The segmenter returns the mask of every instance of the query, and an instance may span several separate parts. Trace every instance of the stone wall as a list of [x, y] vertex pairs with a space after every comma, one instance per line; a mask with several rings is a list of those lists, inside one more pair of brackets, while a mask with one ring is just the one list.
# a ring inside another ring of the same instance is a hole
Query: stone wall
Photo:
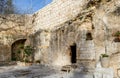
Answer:
[[63, 0], [56, 0], [58, 1], [54, 1], [39, 11], [37, 12], [33, 15], [35, 19], [34, 20], [34, 32], [35, 32], [40, 29], [54, 29], [54, 27], [59, 25], [60, 24], [64, 23], [65, 21], [69, 20], [77, 15], [78, 15], [79, 12], [84, 8], [88, 1], [86, 0], [65, 0], [67, 1]]
[[[98, 8], [95, 10], [95, 14], [93, 18], [93, 20], [94, 28], [95, 28], [93, 37], [95, 40], [94, 39], [95, 44], [96, 58], [97, 62], [99, 60], [99, 56], [104, 53], [106, 53], [111, 57], [110, 64], [110, 68], [111, 66], [114, 70], [114, 76], [117, 77], [117, 70], [119, 67], [119, 55], [120, 51], [119, 46], [120, 48], [120, 43], [119, 41], [115, 41], [116, 37], [113, 34], [117, 32], [118, 31], [120, 31], [120, 25], [119, 27], [120, 19], [119, 21], [120, 17], [120, 14], [119, 16], [120, 12], [119, 9], [118, 9], [120, 5], [120, 1], [118, 0], [112, 0], [114, 1], [107, 2], [107, 3], [102, 5]], [[119, 54], [116, 54], [117, 53]]]
[[0, 15], [0, 50], [1, 48], [0, 55], [1, 55], [0, 59], [1, 57], [0, 61], [10, 61], [11, 59], [11, 50], [12, 44], [16, 41], [20, 39], [26, 39], [31, 32], [32, 31], [32, 27], [31, 23], [32, 24], [30, 19], [32, 19], [30, 15], [18, 15], [12, 14], [10, 15]]
[[[87, 22], [85, 20], [83, 24], [82, 21], [81, 23], [82, 19], [78, 19], [82, 16], [80, 15], [76, 16], [78, 17], [72, 18], [69, 22], [69, 20], [64, 23], [59, 25], [52, 30], [42, 29], [41, 29], [34, 34], [34, 43], [35, 41], [34, 47], [36, 48], [35, 55], [35, 60], [40, 60], [42, 63], [56, 65], [61, 65], [59, 66], [67, 65], [71, 64], [71, 45], [72, 47], [75, 43], [76, 45], [76, 59], [77, 63], [81, 63], [82, 61], [82, 65], [90, 66], [94, 67], [95, 65], [95, 56], [94, 43], [93, 39], [89, 39], [89, 37], [87, 41], [87, 37], [86, 34], [89, 33], [90, 33], [92, 37], [92, 24], [91, 20], [86, 16], [90, 14], [85, 13], [86, 18]], [[93, 62], [93, 65], [90, 64], [90, 62]], [[87, 28], [86, 26], [87, 24]]]
[[[53, 2], [39, 11], [32, 15], [7, 15], [9, 16], [0, 15], [0, 43], [1, 52], [0, 61], [6, 61], [10, 60], [11, 56], [11, 44], [17, 40], [27, 38], [31, 35], [31, 40], [33, 41], [33, 45], [35, 50], [34, 57], [35, 61], [39, 61], [44, 64], [58, 65], [61, 66], [68, 65], [72, 63], [71, 60], [72, 55], [70, 54], [72, 53], [71, 46], [77, 45], [76, 46], [76, 63], [80, 66], [82, 66], [90, 68], [95, 68], [96, 63], [98, 63], [100, 59], [101, 54], [105, 53], [109, 55], [111, 57], [110, 60], [110, 67], [112, 67], [113, 68], [115, 73], [115, 77], [117, 77], [117, 71], [119, 68], [119, 59], [118, 59], [120, 55], [120, 41], [115, 41], [116, 37], [112, 35], [117, 31], [120, 31], [120, 1], [118, 0], [107, 0], [109, 1], [103, 0], [99, 1], [89, 0], [54, 0]], [[8, 54], [7, 56], [5, 55]]]
[[[120, 43], [115, 41], [115, 37], [113, 35], [116, 31], [120, 31], [120, 19], [120, 11], [119, 9], [120, 5], [120, 1], [118, 0], [113, 0], [109, 1], [101, 0], [101, 2], [95, 2], [83, 0], [66, 0], [68, 1], [60, 0], [54, 0], [53, 2], [44, 8], [33, 15], [34, 19], [34, 27], [35, 25], [34, 32], [34, 40], [36, 49], [35, 54], [35, 60], [39, 60], [42, 62], [41, 63], [57, 65], [62, 65], [60, 66], [71, 64], [70, 56], [71, 58], [70, 51], [71, 53], [70, 47], [74, 44], [76, 44], [77, 48], [77, 63], [84, 66], [88, 67], [92, 67], [94, 68], [96, 63], [99, 62], [101, 54], [106, 53], [111, 57], [111, 60], [110, 67], [114, 68], [115, 76], [116, 78], [117, 76], [117, 72], [119, 61], [115, 61], [116, 58], [119, 58], [120, 48], [119, 50]], [[87, 38], [87, 34], [90, 33], [92, 37], [91, 36], [92, 39]], [[118, 53], [117, 55], [115, 54]]]
[[[104, 5], [101, 5], [100, 8], [96, 9], [94, 17], [93, 22], [95, 29], [94, 33], [95, 43], [96, 51], [98, 55], [99, 56], [100, 56], [99, 54], [103, 52], [104, 54], [105, 52], [105, 51], [109, 54], [111, 54], [115, 52], [118, 52], [119, 50], [120, 49], [116, 47], [119, 47], [119, 42], [115, 42], [114, 39], [116, 38], [112, 35], [117, 31], [119, 31], [119, 23], [120, 19], [119, 21], [119, 16], [115, 15], [114, 12], [118, 7], [119, 5], [120, 7], [119, 1], [116, 0], [114, 1], [109, 2]], [[117, 6], [114, 6], [115, 5]]]

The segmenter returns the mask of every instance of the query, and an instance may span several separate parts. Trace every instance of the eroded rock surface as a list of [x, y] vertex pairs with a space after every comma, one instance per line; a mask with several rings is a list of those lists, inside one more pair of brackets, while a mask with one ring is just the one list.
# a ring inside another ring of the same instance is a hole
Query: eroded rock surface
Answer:
[[[114, 77], [118, 77], [118, 70], [120, 66], [119, 65], [120, 47], [120, 39], [113, 35], [118, 31], [120, 31], [120, 0], [66, 0], [68, 1], [62, 0], [54, 0], [53, 2], [44, 8], [32, 15], [24, 15], [26, 16], [18, 15], [12, 15], [4, 16], [0, 15], [0, 41], [1, 45], [0, 46], [1, 50], [0, 61], [8, 61], [12, 58], [11, 53], [11, 45], [16, 41], [20, 39], [27, 39], [26, 44], [31, 44], [34, 48], [34, 61], [38, 61], [42, 64], [46, 64], [53, 65], [62, 66], [66, 65], [77, 64], [79, 68], [82, 67], [85, 69], [95, 69], [97, 63], [100, 59], [101, 54], [105, 53], [109, 55], [110, 57], [110, 67], [114, 69], [115, 75], [114, 73]], [[85, 78], [88, 76], [81, 76]], [[92, 76], [90, 74], [89, 78]], [[28, 73], [30, 72], [25, 71]]]

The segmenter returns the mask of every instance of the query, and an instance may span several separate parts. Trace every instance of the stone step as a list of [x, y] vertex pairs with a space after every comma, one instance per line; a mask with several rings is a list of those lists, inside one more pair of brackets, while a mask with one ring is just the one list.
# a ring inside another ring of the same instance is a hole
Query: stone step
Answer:
[[61, 70], [62, 71], [70, 72], [71, 71], [77, 68], [77, 65], [73, 64], [74, 65], [67, 65], [62, 67]]

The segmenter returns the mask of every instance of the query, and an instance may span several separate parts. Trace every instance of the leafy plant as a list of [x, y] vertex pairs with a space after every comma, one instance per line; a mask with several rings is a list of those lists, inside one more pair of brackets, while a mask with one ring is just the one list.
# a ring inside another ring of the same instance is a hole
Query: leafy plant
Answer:
[[101, 55], [104, 59], [104, 57], [108, 57], [110, 56], [106, 54], [101, 54]]
[[33, 48], [30, 46], [25, 46], [24, 49], [23, 53], [24, 51], [24, 62], [30, 62], [30, 60], [28, 58], [32, 55], [33, 51]]
[[26, 56], [30, 56], [32, 54], [33, 50], [34, 49], [30, 46], [25, 46], [24, 49], [24, 53]]
[[120, 31], [117, 31], [114, 35], [115, 37], [119, 37], [120, 35]]
[[30, 62], [30, 59], [29, 61], [31, 54], [32, 56], [33, 50], [34, 49], [30, 46], [27, 46], [21, 45], [19, 46], [20, 50], [18, 50], [19, 55], [21, 52], [22, 54], [22, 59], [19, 61], [24, 62]]

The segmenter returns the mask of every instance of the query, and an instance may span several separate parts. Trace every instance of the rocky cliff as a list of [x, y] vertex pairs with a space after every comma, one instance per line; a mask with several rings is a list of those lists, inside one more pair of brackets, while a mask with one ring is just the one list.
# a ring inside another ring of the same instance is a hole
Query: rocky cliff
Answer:
[[[61, 0], [56, 1], [44, 8], [33, 16], [39, 16], [39, 14], [43, 19], [38, 18], [40, 17], [35, 18], [35, 22], [34, 23], [35, 27], [34, 36], [35, 48], [36, 46], [35, 59], [37, 60], [41, 60], [42, 63], [46, 63], [56, 65], [67, 65], [72, 63], [71, 59], [75, 56], [72, 55], [72, 46], [76, 45], [76, 55], [76, 63], [88, 67], [92, 67], [94, 68], [96, 64], [100, 59], [101, 54], [105, 53], [109, 55], [111, 58], [110, 65], [115, 71], [115, 76], [116, 74], [117, 69], [119, 66], [119, 60], [115, 61], [115, 59], [119, 58], [119, 54], [120, 50], [119, 48], [120, 44], [120, 39], [113, 35], [118, 31], [119, 33], [120, 29], [120, 1], [118, 0], [67, 0], [69, 1]], [[41, 16], [42, 14], [44, 17]], [[46, 13], [46, 15], [43, 14]]]
[[[35, 61], [39, 61], [44, 64], [57, 65], [62, 66], [66, 65], [75, 64], [74, 63], [79, 65], [79, 67], [92, 68], [96, 68], [96, 64], [99, 62], [101, 54], [105, 53], [109, 55], [110, 57], [110, 67], [114, 69], [115, 75], [116, 78], [117, 76], [117, 70], [119, 69], [120, 45], [120, 40], [119, 36], [120, 32], [120, 0], [55, 0], [47, 6], [32, 15], [0, 15], [0, 40], [1, 46], [0, 44], [1, 52], [0, 61], [5, 61], [10, 60], [11, 56], [11, 45], [17, 40], [23, 39], [27, 39], [30, 36], [32, 42], [35, 50], [34, 55], [34, 59]], [[8, 56], [5, 55], [8, 54]]]

